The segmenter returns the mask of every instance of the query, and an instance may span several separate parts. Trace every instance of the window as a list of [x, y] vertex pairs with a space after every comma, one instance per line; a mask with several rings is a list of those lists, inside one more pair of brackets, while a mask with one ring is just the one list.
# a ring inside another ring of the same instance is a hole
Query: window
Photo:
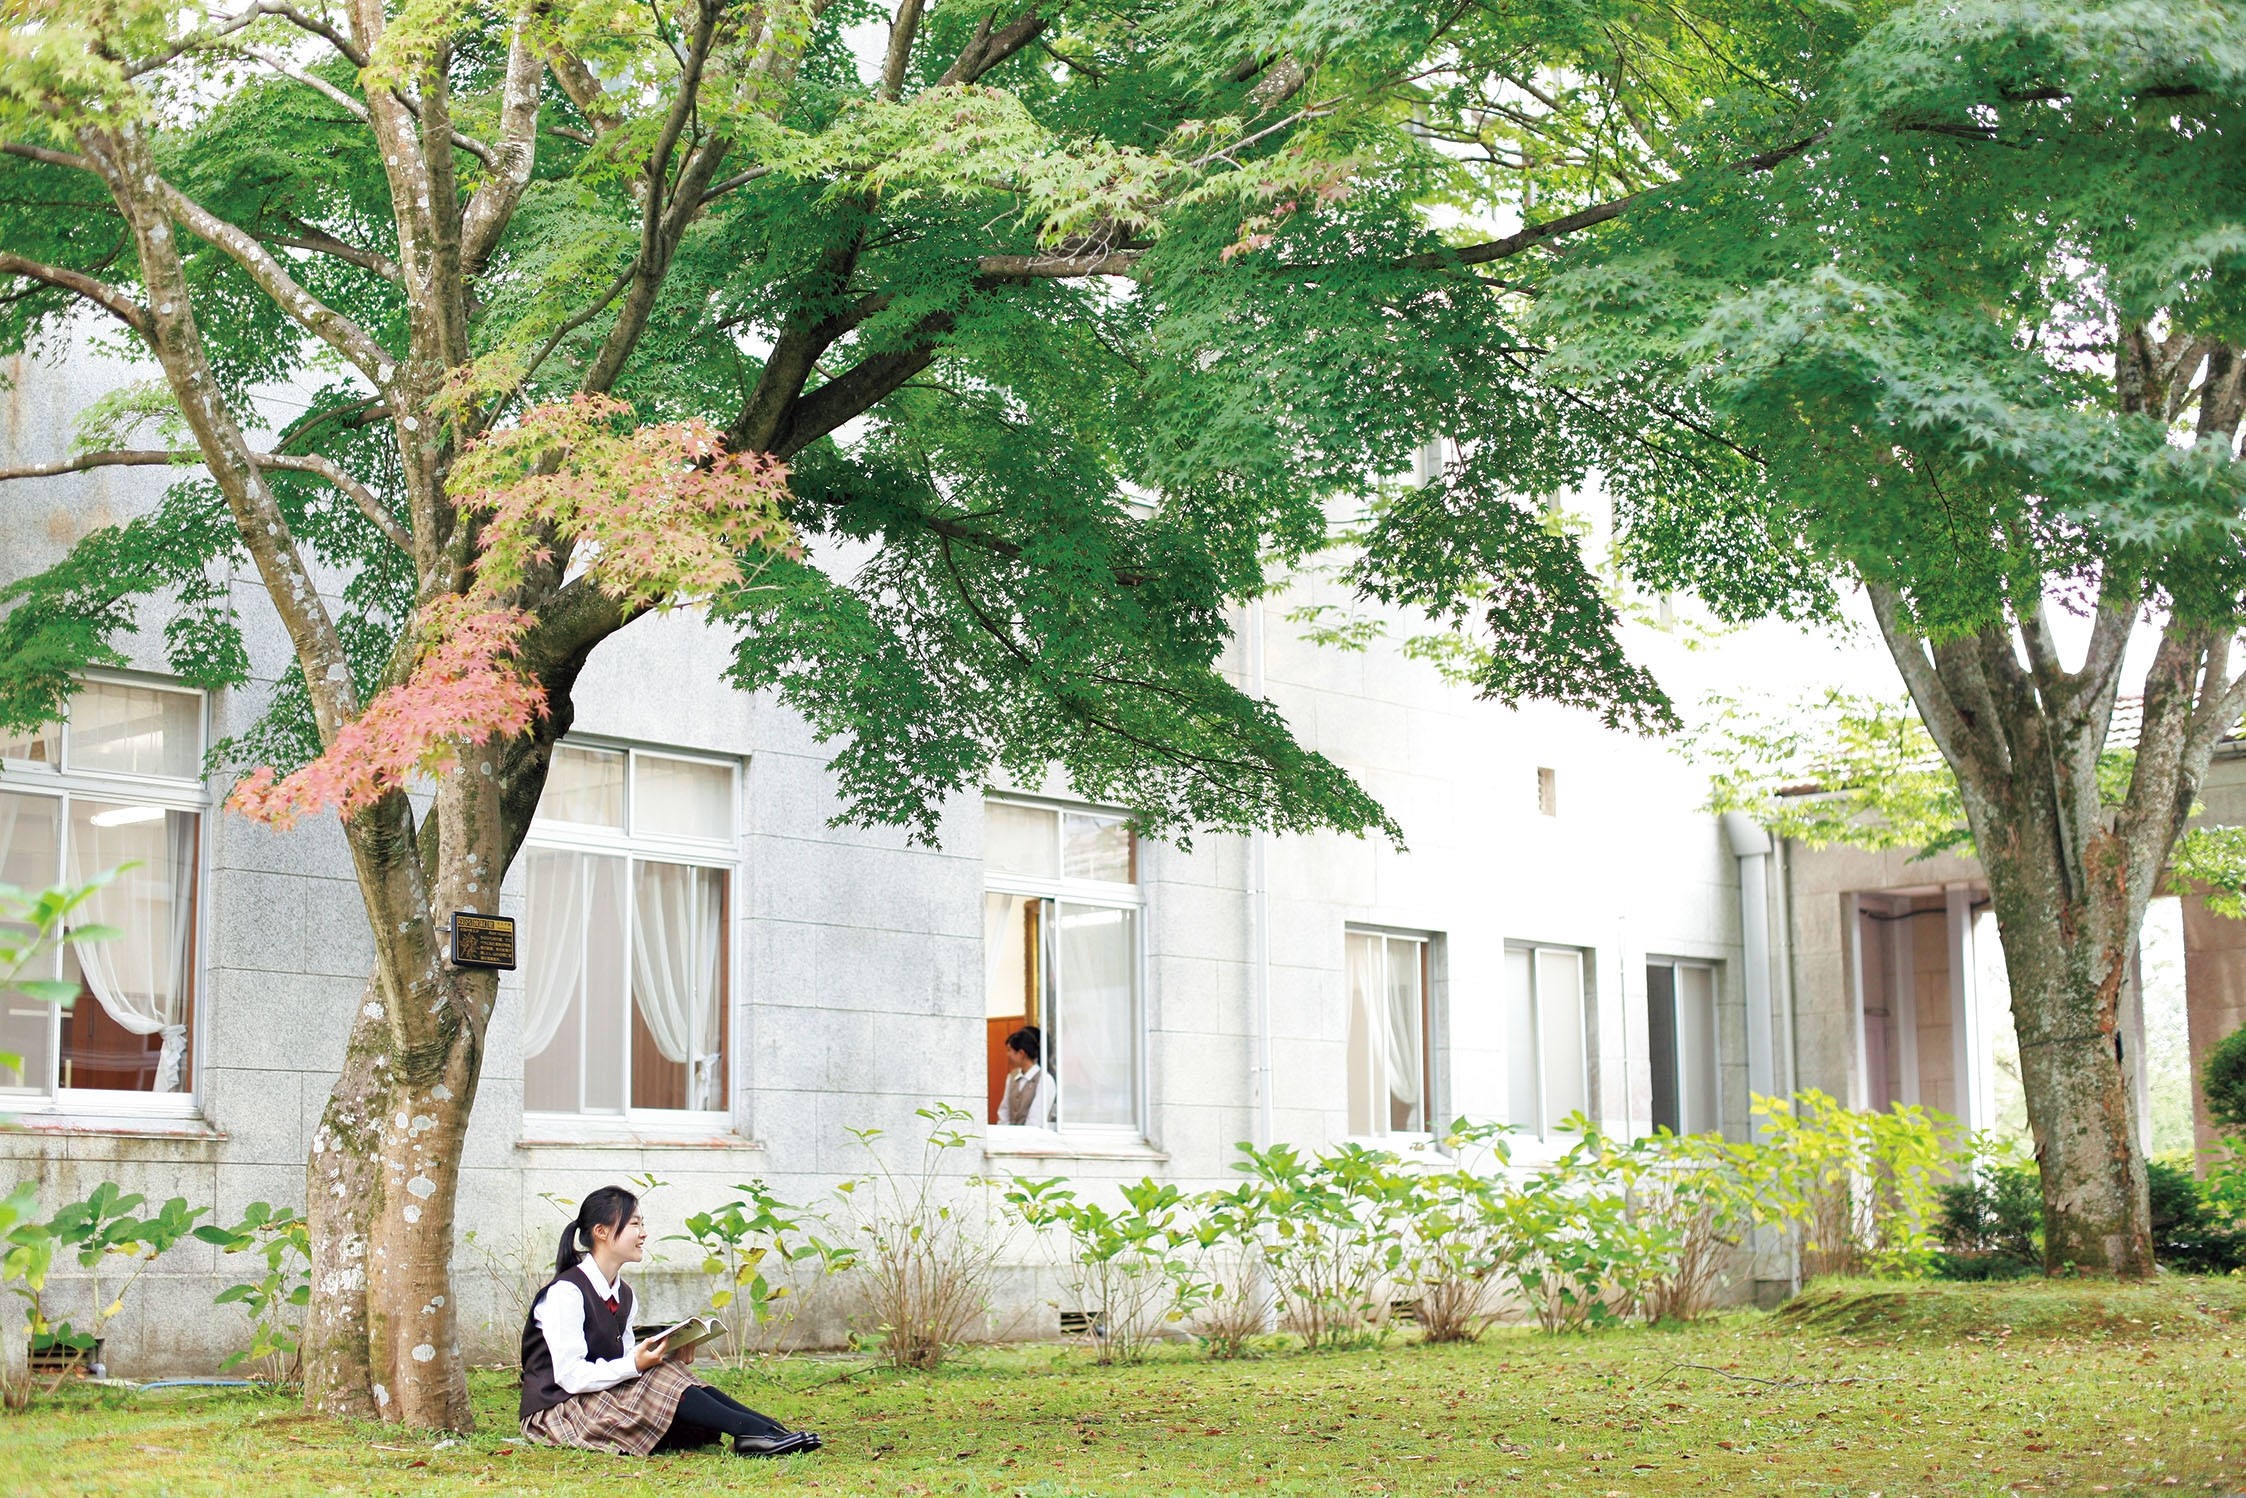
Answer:
[[1553, 1137], [1571, 1114], [1589, 1110], [1586, 1024], [1585, 953], [1572, 948], [1511, 946], [1506, 951], [1510, 1122], [1519, 1130], [1545, 1140]]
[[[986, 1031], [989, 1116], [994, 1124], [1045, 1128], [1139, 1130], [1140, 1059], [1139, 975], [1141, 902], [1136, 885], [1136, 839], [1125, 817], [994, 799], [986, 804]], [[1009, 1043], [1025, 1029], [1034, 1029], [1036, 1053], [1015, 1061]]]
[[184, 1110], [192, 1094], [195, 1067], [193, 1017], [197, 967], [197, 877], [203, 784], [203, 700], [191, 691], [95, 679], [71, 698], [65, 722], [0, 739], [0, 881], [33, 892], [131, 865], [75, 911], [72, 926], [112, 926], [114, 939], [65, 947], [38, 975], [77, 983], [80, 997], [67, 1008], [0, 992], [0, 1051], [21, 1057], [21, 1069], [0, 1069], [0, 1087], [17, 1107], [25, 1095], [103, 1106]]
[[1350, 1009], [1347, 1046], [1349, 1131], [1355, 1137], [1427, 1133], [1432, 1071], [1427, 991], [1428, 943], [1425, 939], [1351, 931], [1345, 937]]
[[724, 1114], [729, 1109], [730, 875], [738, 856], [735, 766], [646, 751], [558, 745], [524, 855], [524, 1105], [526, 1113], [589, 1116]]
[[1719, 1129], [1714, 968], [1707, 964], [1655, 959], [1647, 967], [1647, 992], [1654, 1126], [1682, 1135], [1714, 1132]]
[[1540, 814], [1547, 817], [1557, 817], [1556, 771], [1552, 767], [1539, 767], [1536, 772], [1537, 784], [1537, 807]]

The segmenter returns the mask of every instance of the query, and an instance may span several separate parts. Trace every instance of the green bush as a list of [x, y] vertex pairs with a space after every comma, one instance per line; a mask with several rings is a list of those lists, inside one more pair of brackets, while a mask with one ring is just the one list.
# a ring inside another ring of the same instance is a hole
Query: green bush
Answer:
[[1933, 1231], [1943, 1250], [1943, 1260], [1935, 1271], [1942, 1278], [1982, 1279], [2014, 1277], [1997, 1266], [2016, 1266], [2021, 1274], [2041, 1267], [2042, 1211], [2039, 1174], [2034, 1165], [2017, 1163], [1986, 1164], [1977, 1172], [1938, 1190], [1939, 1215]]
[[2241, 1027], [2209, 1048], [2202, 1066], [2202, 1087], [2212, 1121], [2228, 1130], [2246, 1134], [2246, 1027]]
[[2225, 1227], [2207, 1189], [2195, 1179], [2186, 1157], [2170, 1156], [2149, 1158], [2147, 1165], [2151, 1202], [2152, 1234], [2156, 1262], [2184, 1272], [2221, 1274], [2246, 1266], [2246, 1233]]

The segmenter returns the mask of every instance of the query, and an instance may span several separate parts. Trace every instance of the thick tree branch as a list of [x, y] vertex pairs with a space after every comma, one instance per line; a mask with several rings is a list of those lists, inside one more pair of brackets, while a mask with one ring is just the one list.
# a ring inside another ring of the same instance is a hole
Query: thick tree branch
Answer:
[[379, 253], [347, 243], [313, 225], [294, 219], [285, 219], [286, 233], [261, 233], [256, 236], [265, 242], [283, 247], [304, 249], [340, 260], [365, 270], [394, 284], [402, 283], [402, 272], [395, 261]]
[[534, 5], [524, 4], [514, 18], [499, 120], [499, 138], [488, 176], [470, 198], [462, 231], [462, 262], [465, 275], [479, 275], [522, 198], [535, 164], [540, 89], [547, 66], [535, 35]]
[[889, 36], [879, 97], [888, 102], [895, 102], [899, 96], [923, 10], [923, 0], [898, 0]]
[[1046, 28], [1048, 21], [1039, 14], [1041, 4], [1033, 3], [1016, 19], [997, 31], [991, 29], [994, 12], [985, 18], [973, 39], [935, 84], [939, 88], [973, 83], [1035, 40]]
[[144, 336], [150, 332], [150, 312], [122, 289], [77, 271], [48, 265], [8, 252], [0, 251], [0, 276], [17, 276], [39, 281], [73, 293], [102, 307]]
[[[390, 542], [411, 555], [411, 538], [367, 488], [333, 462], [320, 456], [252, 452], [245, 454], [258, 468], [302, 472], [320, 476], [345, 494]], [[71, 459], [0, 469], [0, 481], [59, 476], [107, 467], [205, 466], [202, 453], [192, 449], [116, 449], [83, 453]]]
[[336, 350], [379, 387], [387, 384], [398, 360], [347, 316], [325, 305], [305, 291], [255, 236], [205, 209], [158, 175], [147, 189], [173, 219], [235, 261], [283, 313]]

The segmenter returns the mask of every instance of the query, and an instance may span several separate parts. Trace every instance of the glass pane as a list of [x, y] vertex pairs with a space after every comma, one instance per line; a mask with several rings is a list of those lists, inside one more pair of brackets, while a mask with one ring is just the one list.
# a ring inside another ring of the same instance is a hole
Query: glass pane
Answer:
[[106, 924], [123, 933], [113, 939], [72, 945], [65, 976], [80, 982], [84, 990], [63, 1025], [60, 1086], [173, 1093], [188, 1090], [197, 820], [194, 814], [151, 806], [78, 799], [70, 804], [66, 877], [76, 884], [133, 863], [73, 913], [72, 926]]
[[634, 1108], [720, 1110], [725, 1106], [723, 1015], [724, 881], [721, 872], [673, 864], [637, 864], [632, 940], [633, 996], [632, 1104]]
[[1353, 1136], [1370, 1136], [1379, 1131], [1373, 1099], [1384, 1088], [1380, 1025], [1374, 1023], [1380, 989], [1380, 938], [1351, 932], [1346, 938], [1346, 956], [1349, 997], [1347, 1051], [1348, 1132]]
[[[525, 883], [523, 978], [524, 1107], [531, 1112], [581, 1112], [584, 1007], [582, 999], [587, 952], [588, 861], [583, 855], [538, 848], [524, 849]], [[545, 798], [552, 799], [554, 783], [550, 779]]]
[[1543, 1052], [1544, 1126], [1548, 1135], [1574, 1113], [1588, 1111], [1588, 1098], [1581, 955], [1572, 951], [1541, 950], [1537, 951], [1538, 1029]]
[[583, 1108], [588, 1113], [621, 1113], [624, 1109], [629, 1036], [627, 862], [619, 857], [586, 856], [588, 884], [585, 950]]
[[1061, 1117], [1067, 1125], [1135, 1126], [1136, 1029], [1135, 994], [1136, 962], [1135, 911], [1066, 904], [1059, 907], [1059, 989], [1055, 1030], [1047, 1041], [1051, 1063], [1059, 1081]]
[[[0, 793], [0, 880], [32, 893], [56, 885], [61, 875], [61, 800]], [[0, 1069], [0, 1091], [47, 1091], [53, 1076], [53, 1039], [56, 1026], [55, 1006], [12, 991], [0, 990], [0, 1050], [23, 1058], [22, 1070]], [[58, 966], [52, 959], [25, 976], [56, 977]]]
[[59, 758], [59, 731], [55, 724], [47, 724], [34, 731], [18, 732], [0, 729], [0, 759], [24, 760], [44, 764], [55, 764]]
[[525, 1109], [536, 1112], [622, 1112], [625, 1056], [625, 961], [624, 859], [530, 847], [525, 850], [524, 989]]
[[537, 815], [543, 819], [622, 830], [624, 823], [624, 778], [625, 756], [620, 752], [590, 750], [563, 745], [554, 750]]
[[1527, 949], [1506, 950], [1506, 1023], [1509, 1089], [1508, 1122], [1517, 1129], [1533, 1134], [1539, 1131], [1538, 1069], [1535, 1018], [1534, 955]]
[[1050, 878], [1057, 876], [1057, 813], [1048, 809], [996, 801], [986, 802], [985, 845], [986, 868], [995, 872]]
[[1677, 1048], [1682, 1133], [1708, 1133], [1720, 1129], [1713, 971], [1708, 967], [1681, 966], [1676, 969], [1677, 995]]
[[1063, 818], [1062, 872], [1066, 878], [1124, 883], [1135, 882], [1135, 839], [1125, 818], [1071, 812]]
[[1384, 1007], [1387, 1064], [1386, 1107], [1388, 1130], [1396, 1132], [1421, 1132], [1425, 1130], [1424, 1104], [1425, 1100], [1422, 974], [1422, 943], [1406, 939], [1389, 938], [1386, 943], [1386, 1001]]
[[732, 841], [735, 836], [731, 768], [724, 766], [643, 754], [636, 756], [632, 820], [634, 834]]
[[1648, 1057], [1651, 1076], [1651, 1125], [1675, 1133], [1684, 1133], [1678, 1100], [1676, 968], [1666, 963], [1649, 964], [1646, 971], [1648, 1034]]
[[68, 766], [73, 769], [193, 779], [200, 777], [200, 699], [185, 693], [97, 682], [89, 684], [70, 701]]

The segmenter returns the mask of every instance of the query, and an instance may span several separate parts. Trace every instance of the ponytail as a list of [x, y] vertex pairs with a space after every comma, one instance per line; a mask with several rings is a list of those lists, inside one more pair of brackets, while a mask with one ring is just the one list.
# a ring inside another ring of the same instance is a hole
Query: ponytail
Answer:
[[590, 1193], [581, 1204], [575, 1219], [564, 1226], [560, 1237], [555, 1264], [556, 1277], [566, 1274], [593, 1248], [593, 1228], [604, 1225], [615, 1231], [629, 1222], [638, 1205], [637, 1195], [619, 1186], [604, 1186]]

